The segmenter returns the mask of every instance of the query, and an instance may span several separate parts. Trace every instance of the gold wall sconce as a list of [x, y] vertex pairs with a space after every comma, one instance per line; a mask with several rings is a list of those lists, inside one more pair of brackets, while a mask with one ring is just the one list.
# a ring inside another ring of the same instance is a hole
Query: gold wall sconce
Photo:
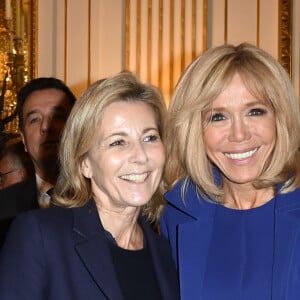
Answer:
[[37, 0], [3, 0], [0, 4], [0, 94], [0, 146], [4, 144], [7, 139], [18, 135], [18, 121], [16, 116], [17, 94], [21, 87], [35, 77], [36, 73], [36, 39], [35, 32], [37, 13]]

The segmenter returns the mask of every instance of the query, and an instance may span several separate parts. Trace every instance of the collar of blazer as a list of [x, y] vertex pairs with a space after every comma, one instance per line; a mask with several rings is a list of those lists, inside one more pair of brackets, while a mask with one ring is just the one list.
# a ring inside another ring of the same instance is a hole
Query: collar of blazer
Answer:
[[[121, 300], [122, 296], [117, 277], [115, 273], [108, 240], [103, 227], [94, 201], [91, 199], [85, 206], [73, 209], [74, 221], [73, 228], [75, 236], [75, 250], [80, 257], [88, 271], [98, 286], [107, 297], [108, 299]], [[178, 291], [174, 285], [177, 281], [176, 271], [171, 258], [168, 241], [163, 238], [153, 231], [150, 225], [141, 217], [139, 221], [144, 231], [145, 237], [152, 257], [154, 269], [158, 279], [164, 299], [178, 299]]]

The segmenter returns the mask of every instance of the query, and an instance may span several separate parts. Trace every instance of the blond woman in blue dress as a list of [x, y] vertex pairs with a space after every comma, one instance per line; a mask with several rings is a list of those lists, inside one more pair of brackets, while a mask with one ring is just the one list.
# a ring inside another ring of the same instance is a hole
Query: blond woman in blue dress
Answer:
[[179, 272], [181, 299], [221, 300], [295, 300], [300, 298], [300, 159], [299, 155], [300, 129], [299, 104], [295, 96], [289, 76], [282, 66], [268, 53], [252, 45], [244, 43], [237, 46], [225, 45], [210, 49], [191, 63], [180, 78], [171, 100], [166, 128], [166, 140], [167, 154], [166, 177], [170, 191], [165, 195], [167, 202], [161, 222], [161, 231], [170, 241]]

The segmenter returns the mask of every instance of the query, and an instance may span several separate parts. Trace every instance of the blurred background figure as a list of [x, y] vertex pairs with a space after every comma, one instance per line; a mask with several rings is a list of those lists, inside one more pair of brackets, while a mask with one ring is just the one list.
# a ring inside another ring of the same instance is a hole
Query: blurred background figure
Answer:
[[51, 77], [40, 77], [32, 80], [21, 89], [18, 94], [18, 104], [17, 108], [20, 134], [26, 151], [29, 155], [34, 165], [34, 173], [27, 179], [0, 191], [0, 245], [6, 234], [10, 223], [19, 213], [33, 209], [46, 208], [49, 206], [51, 197], [49, 192], [53, 187], [56, 182], [59, 171], [58, 156], [58, 150], [61, 134], [70, 112], [76, 100], [72, 92], [61, 80]]
[[25, 150], [24, 145], [21, 140], [14, 140], [7, 143], [4, 148], [0, 150], [0, 190], [8, 187], [27, 179], [34, 174], [34, 169], [32, 161], [29, 155]]
[[69, 114], [75, 101], [75, 97], [66, 85], [61, 80], [52, 77], [48, 78], [38, 78], [33, 80], [23, 87], [18, 94], [18, 110], [20, 133], [26, 150], [29, 154], [33, 162], [36, 176], [32, 180], [37, 189], [34, 198], [38, 203], [39, 207], [42, 208], [49, 206], [49, 199], [45, 198], [45, 193], [54, 186], [59, 172], [58, 159], [58, 149], [61, 133], [67, 120]]

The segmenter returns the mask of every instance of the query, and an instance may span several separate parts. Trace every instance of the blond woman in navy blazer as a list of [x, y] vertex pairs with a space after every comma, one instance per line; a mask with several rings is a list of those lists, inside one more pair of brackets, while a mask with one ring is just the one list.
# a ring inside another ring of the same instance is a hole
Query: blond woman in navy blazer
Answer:
[[61, 172], [53, 196], [55, 206], [46, 210], [27, 212], [19, 216], [12, 225], [0, 257], [0, 300], [39, 299], [71, 300], [80, 299], [109, 299], [113, 300], [140, 299], [165, 299], [172, 300], [179, 299], [176, 269], [172, 259], [168, 241], [157, 234], [154, 228], [161, 211], [163, 184], [161, 179], [165, 161], [164, 146], [161, 139], [166, 108], [160, 92], [153, 86], [141, 83], [132, 73], [123, 72], [107, 79], [98, 81], [88, 88], [75, 105], [64, 129], [60, 149]]

